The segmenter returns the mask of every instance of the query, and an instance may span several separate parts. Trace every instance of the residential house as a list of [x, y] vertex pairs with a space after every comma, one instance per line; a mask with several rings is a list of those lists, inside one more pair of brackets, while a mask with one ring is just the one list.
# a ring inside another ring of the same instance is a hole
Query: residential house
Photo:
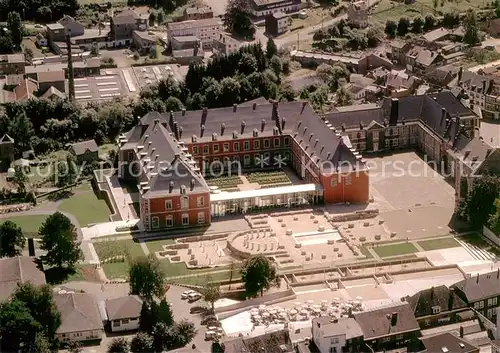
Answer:
[[438, 64], [443, 61], [442, 55], [434, 51], [422, 47], [416, 46], [406, 53], [406, 69], [411, 72], [422, 76], [436, 68]]
[[266, 33], [272, 36], [277, 36], [286, 32], [290, 24], [290, 20], [288, 15], [283, 12], [274, 12], [267, 16], [265, 20]]
[[224, 353], [260, 353], [264, 352], [269, 353], [294, 353], [294, 349], [291, 342], [288, 330], [286, 329], [265, 333], [259, 336], [247, 337], [239, 337], [227, 340], [222, 343], [224, 349]]
[[179, 65], [188, 65], [195, 62], [201, 63], [203, 61], [204, 57], [204, 52], [196, 47], [192, 49], [174, 50], [172, 52], [172, 56]]
[[[0, 170], [3, 172], [7, 172], [11, 164], [14, 160], [14, 140], [9, 135], [5, 134], [0, 139]], [[0, 277], [0, 288], [4, 288], [6, 292], [11, 288], [16, 288], [14, 287], [10, 287], [14, 282], [18, 282], [19, 278], [15, 278], [9, 279], [8, 275], [5, 277]], [[21, 273], [22, 270], [16, 271], [8, 271], [9, 266], [14, 266], [8, 262], [2, 263], [0, 258], [0, 274], [7, 273]], [[34, 277], [30, 280], [33, 282], [38, 282], [38, 273], [32, 269], [30, 264], [24, 267], [30, 267], [23, 273], [29, 273], [34, 275], [26, 278]], [[2, 294], [2, 290], [0, 289], [0, 301], [4, 301], [6, 293]], [[43, 283], [45, 283], [44, 273], [40, 271], [43, 276]], [[22, 266], [23, 263], [18, 263], [18, 266]], [[22, 262], [25, 260], [20, 260]], [[6, 295], [9, 296], [10, 294]]]
[[353, 83], [349, 83], [345, 85], [344, 84], [344, 89], [349, 93], [352, 99], [352, 100], [357, 101], [366, 99], [365, 98], [365, 90], [363, 86]]
[[53, 100], [61, 99], [65, 99], [65, 94], [61, 92], [56, 88], [54, 87], [50, 87], [47, 91], [40, 96], [40, 98], [44, 99]]
[[192, 49], [196, 46], [201, 49], [203, 48], [201, 41], [198, 37], [194, 36], [181, 36], [177, 37], [174, 37], [170, 39], [171, 50], [175, 50]]
[[411, 308], [408, 303], [402, 303], [363, 312], [354, 315], [355, 320], [359, 325], [363, 334], [365, 343], [374, 351], [388, 350], [393, 348], [411, 346], [416, 342], [420, 332], [420, 328]]
[[178, 22], [171, 22], [167, 24], [167, 36], [170, 42], [172, 37], [190, 36], [194, 36], [200, 39], [204, 49], [211, 49], [215, 38], [218, 38], [223, 28], [220, 18], [209, 18], [207, 19]]
[[40, 92], [45, 92], [51, 87], [55, 87], [61, 92], [66, 92], [66, 84], [65, 75], [64, 71], [60, 70], [61, 71], [54, 71], [38, 72], [36, 76], [36, 80], [38, 83]]
[[240, 42], [229, 35], [224, 33], [221, 33], [219, 37], [214, 39], [213, 44], [213, 48], [214, 52], [226, 55], [228, 55], [239, 50], [240, 46]]
[[[0, 258], [0, 302], [2, 302], [9, 299], [20, 283], [23, 284], [30, 283], [36, 286], [46, 284], [45, 273], [38, 268], [34, 257], [20, 256], [7, 258]], [[2, 162], [9, 159], [13, 160], [13, 148], [14, 140], [7, 135], [4, 135], [0, 140], [0, 158]]]
[[144, 17], [139, 16], [134, 10], [130, 9], [126, 9], [111, 18], [111, 30], [110, 37], [120, 45], [129, 45], [132, 43], [132, 39], [133, 31], [137, 30], [139, 31], [143, 31], [147, 30], [148, 24], [148, 19]]
[[30, 78], [26, 78], [19, 85], [18, 84], [14, 90], [15, 98], [16, 101], [22, 101], [34, 98], [36, 98], [35, 93], [38, 91], [39, 87], [38, 82]]
[[458, 73], [458, 68], [452, 65], [446, 66], [441, 66], [427, 73], [425, 76], [426, 81], [431, 84], [440, 87], [446, 87], [452, 82], [454, 78]]
[[204, 7], [189, 7], [184, 10], [183, 19], [184, 21], [193, 20], [198, 20], [202, 19], [213, 18], [214, 16], [213, 12], [211, 7], [206, 6]]
[[72, 144], [70, 147], [70, 152], [76, 157], [78, 165], [84, 162], [91, 162], [95, 161], [99, 159], [98, 151], [98, 147], [95, 141], [93, 140], [89, 140]]
[[467, 341], [449, 332], [446, 332], [435, 335], [419, 338], [422, 344], [421, 349], [419, 352], [424, 353], [479, 353], [480, 349]]
[[459, 313], [469, 309], [466, 302], [463, 300], [445, 285], [425, 289], [420, 291], [414, 295], [405, 297], [404, 300], [410, 304], [414, 314], [422, 329], [440, 325], [447, 323], [459, 321], [460, 319]]
[[343, 318], [339, 319], [326, 316], [324, 317], [314, 318], [312, 321], [312, 330], [313, 340], [320, 353], [345, 352], [359, 352], [364, 345], [363, 338], [363, 333], [360, 326], [354, 318]]
[[389, 70], [393, 69], [394, 65], [389, 59], [384, 56], [373, 53], [371, 53], [363, 56], [359, 59], [357, 65], [356, 72], [361, 74], [365, 74], [374, 69], [381, 67], [385, 68]]
[[140, 50], [143, 52], [149, 52], [150, 49], [156, 46], [156, 39], [150, 35], [145, 31], [141, 31], [135, 30], [132, 33], [132, 37], [134, 45]]
[[68, 15], [64, 15], [57, 23], [61, 24], [64, 28], [65, 29], [65, 33], [70, 35], [72, 37], [84, 35], [85, 31], [85, 27], [80, 23], [77, 21], [72, 17]]
[[443, 41], [449, 39], [451, 31], [445, 28], [441, 27], [436, 29], [422, 35], [423, 38], [426, 42], [431, 43], [439, 41]]
[[0, 54], [0, 74], [25, 74], [25, 66], [26, 66], [24, 54]]
[[415, 76], [407, 74], [403, 71], [390, 70], [392, 71], [388, 72], [383, 85], [385, 86], [384, 95], [394, 98], [399, 98], [403, 97], [408, 96], [414, 93], [417, 88], [422, 82], [422, 80]]
[[57, 22], [58, 23], [47, 24], [46, 27], [47, 38], [48, 40], [48, 44], [52, 47], [53, 43], [58, 42], [64, 42], [66, 39], [66, 31], [65, 27], [61, 24]]
[[471, 276], [453, 285], [456, 294], [470, 306], [489, 319], [493, 319], [497, 317], [496, 309], [500, 304], [499, 300], [500, 296], [500, 269], [497, 271]]
[[406, 65], [406, 55], [409, 50], [410, 50], [411, 46], [411, 45], [408, 41], [398, 40], [394, 40], [390, 42], [391, 50], [391, 60], [394, 62], [402, 65]]
[[58, 294], [54, 295], [54, 300], [58, 310], [61, 315], [61, 324], [56, 332], [56, 337], [63, 342], [74, 341], [80, 342], [91, 341], [100, 341], [104, 333], [102, 319], [96, 302], [93, 296], [87, 293], [67, 293], [65, 294]]
[[361, 28], [367, 28], [368, 24], [369, 9], [368, 4], [365, 0], [355, 1], [350, 3], [347, 10], [347, 14], [349, 23], [352, 27]]
[[264, 17], [276, 12], [282, 12], [286, 13], [295, 12], [302, 8], [302, 4], [301, 0], [250, 0], [250, 10], [254, 17]]
[[111, 331], [116, 332], [136, 330], [139, 328], [139, 321], [142, 305], [142, 301], [136, 294], [114, 299], [109, 299], [104, 302], [105, 306], [107, 320], [110, 324]]

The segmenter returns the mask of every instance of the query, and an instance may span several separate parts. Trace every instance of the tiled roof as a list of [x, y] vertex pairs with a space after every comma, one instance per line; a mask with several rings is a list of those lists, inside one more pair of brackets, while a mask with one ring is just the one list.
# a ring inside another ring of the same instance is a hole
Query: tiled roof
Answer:
[[57, 294], [53, 296], [58, 309], [61, 314], [61, 324], [57, 331], [58, 334], [67, 333], [80, 332], [85, 331], [102, 330], [103, 326], [102, 321], [97, 304], [92, 295], [87, 293], [70, 293], [66, 294]]
[[438, 286], [423, 290], [410, 297], [407, 297], [406, 300], [410, 305], [416, 317], [428, 316], [433, 314], [433, 307], [439, 306], [441, 312], [454, 310], [467, 307], [466, 303], [445, 285]]
[[466, 340], [460, 338], [456, 336], [449, 332], [445, 332], [434, 336], [420, 338], [426, 349], [421, 353], [466, 353], [479, 352], [479, 348], [472, 345]]
[[52, 99], [53, 97], [57, 97], [63, 99], [64, 99], [65, 95], [56, 88], [52, 86], [51, 86], [47, 91], [40, 96], [40, 98], [47, 99]]
[[469, 303], [469, 304], [478, 300], [500, 295], [500, 270], [495, 271], [479, 275], [469, 277], [453, 285], [456, 288], [462, 291], [465, 295]]
[[414, 331], [418, 331], [420, 328], [408, 303], [404, 303], [372, 310], [356, 314], [354, 318], [361, 328], [364, 335], [364, 339], [367, 340], [390, 336], [402, 333]]
[[54, 71], [38, 72], [37, 75], [37, 80], [39, 83], [50, 82], [64, 81], [65, 79], [65, 75], [64, 71], [60, 70], [62, 71]]
[[181, 30], [184, 29], [193, 28], [197, 28], [211, 26], [217, 26], [222, 24], [221, 19], [219, 18], [208, 18], [210, 19], [191, 20], [179, 22], [171, 22], [167, 24], [167, 27], [169, 31]]
[[129, 24], [134, 24], [137, 18], [138, 20], [139, 16], [134, 10], [128, 9], [126, 9], [121, 12], [120, 13], [115, 15], [112, 19], [114, 25]]
[[290, 353], [294, 352], [287, 329], [279, 331], [271, 332], [253, 337], [240, 337], [224, 342], [225, 353], [263, 353], [261, 352], [270, 353]]
[[110, 321], [119, 319], [138, 318], [140, 314], [142, 306], [142, 300], [136, 295], [131, 295], [123, 297], [114, 299], [106, 300], [105, 304], [106, 306], [107, 315]]
[[87, 150], [91, 152], [95, 152], [98, 151], [98, 147], [94, 139], [90, 140], [89, 140], [76, 143], [72, 144], [71, 146], [74, 152], [77, 156], [80, 155], [84, 154]]
[[34, 98], [34, 92], [38, 90], [38, 83], [32, 79], [28, 78], [29, 79], [24, 79], [20, 84], [16, 86], [15, 90], [14, 90], [16, 98], [16, 101], [22, 101], [27, 100], [31, 98]]
[[433, 42], [438, 40], [450, 34], [450, 32], [446, 29], [442, 27], [441, 27], [427, 33], [423, 35], [424, 39], [429, 42]]
[[316, 318], [312, 320], [313, 329], [321, 331], [319, 336], [323, 338], [343, 334], [345, 334], [347, 340], [363, 336], [363, 332], [361, 328], [357, 322], [352, 318], [343, 318], [336, 320], [326, 316], [322, 317]]
[[[0, 259], [0, 301], [4, 301], [8, 299], [16, 289], [19, 283], [25, 283], [29, 282], [35, 285], [42, 285], [46, 283], [45, 276], [43, 272], [38, 268], [33, 259], [35, 258], [23, 256], [17, 256], [19, 257], [5, 258]], [[9, 137], [5, 134], [1, 141], [5, 143], [4, 139]]]

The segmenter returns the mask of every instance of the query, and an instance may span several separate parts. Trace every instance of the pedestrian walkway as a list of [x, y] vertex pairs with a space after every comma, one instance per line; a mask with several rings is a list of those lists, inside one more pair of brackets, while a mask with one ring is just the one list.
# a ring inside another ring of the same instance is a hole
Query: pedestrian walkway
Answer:
[[455, 238], [456, 240], [474, 259], [479, 260], [496, 260], [497, 256], [493, 253], [485, 249], [469, 243], [465, 242], [458, 238]]

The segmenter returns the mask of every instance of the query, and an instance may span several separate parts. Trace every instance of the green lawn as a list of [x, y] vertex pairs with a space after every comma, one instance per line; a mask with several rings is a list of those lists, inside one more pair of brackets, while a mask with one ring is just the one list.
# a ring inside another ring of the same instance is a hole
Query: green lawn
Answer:
[[460, 244], [453, 238], [444, 238], [440, 239], [434, 239], [422, 241], [418, 242], [418, 246], [419, 244], [423, 249], [427, 251], [434, 250], [450, 248], [456, 247], [460, 247]]
[[152, 253], [153, 254], [159, 251], [163, 251], [164, 250], [163, 245], [168, 245], [176, 243], [174, 239], [164, 239], [162, 240], [149, 241], [145, 242], [151, 254]]
[[37, 234], [39, 229], [43, 222], [47, 219], [48, 215], [32, 215], [30, 216], [15, 216], [1, 219], [0, 222], [4, 222], [9, 220], [15, 223], [21, 227], [28, 237], [33, 237]]
[[108, 222], [111, 213], [105, 201], [98, 199], [89, 184], [83, 184], [74, 190], [73, 189], [74, 195], [62, 201], [58, 208], [62, 211], [67, 212], [75, 216], [78, 220], [81, 227], [85, 227], [92, 223]]
[[410, 243], [400, 243], [398, 244], [388, 245], [376, 247], [373, 248], [374, 250], [381, 258], [393, 256], [404, 255], [414, 253], [418, 251], [414, 245]]
[[361, 254], [365, 256], [366, 259], [372, 259], [373, 257], [373, 256], [370, 252], [367, 247], [363, 246], [361, 246], [360, 249]]
[[122, 278], [124, 279], [128, 278], [129, 265], [127, 261], [123, 262], [112, 263], [102, 264], [101, 266], [105, 273], [107, 278], [111, 280], [111, 279], [115, 279]]
[[[202, 286], [209, 282], [218, 281], [227, 281], [231, 278], [230, 275], [230, 271], [224, 272], [216, 273], [212, 275], [202, 276], [188, 277], [175, 280], [176, 284], [180, 284], [197, 285]], [[233, 272], [232, 283], [240, 282], [241, 278], [241, 274], [239, 270]]]
[[[97, 254], [101, 260], [111, 257], [126, 254], [130, 256], [133, 259], [140, 257], [145, 255], [139, 243], [134, 242], [131, 238], [124, 240], [108, 241], [94, 242], [93, 244]], [[108, 279], [121, 278], [125, 278], [128, 276], [129, 264], [127, 256], [124, 262], [119, 262], [102, 264], [102, 267]]]

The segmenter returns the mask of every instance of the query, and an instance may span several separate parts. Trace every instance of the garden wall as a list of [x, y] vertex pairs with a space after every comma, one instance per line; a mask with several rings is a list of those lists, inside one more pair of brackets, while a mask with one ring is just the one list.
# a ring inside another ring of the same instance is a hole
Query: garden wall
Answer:
[[500, 238], [491, 230], [485, 226], [483, 226], [483, 235], [488, 239], [498, 246], [500, 246]]

